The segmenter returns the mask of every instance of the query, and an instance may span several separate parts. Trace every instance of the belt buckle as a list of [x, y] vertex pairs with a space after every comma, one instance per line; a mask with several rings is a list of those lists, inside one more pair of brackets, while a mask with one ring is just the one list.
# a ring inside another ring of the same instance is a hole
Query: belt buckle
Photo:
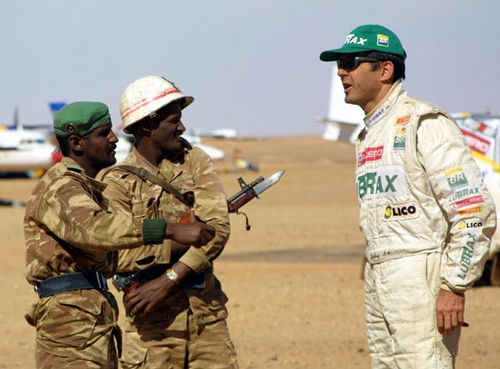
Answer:
[[140, 169], [139, 167], [139, 171], [138, 173], [139, 177], [145, 181], [148, 180], [150, 174], [145, 168], [141, 167]]

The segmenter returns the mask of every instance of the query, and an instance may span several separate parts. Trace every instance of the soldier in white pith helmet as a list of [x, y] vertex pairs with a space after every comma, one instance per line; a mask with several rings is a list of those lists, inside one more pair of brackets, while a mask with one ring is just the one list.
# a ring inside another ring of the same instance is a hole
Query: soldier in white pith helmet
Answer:
[[210, 368], [231, 369], [238, 368], [236, 353], [227, 328], [227, 298], [213, 272], [214, 259], [222, 252], [229, 236], [230, 230], [226, 195], [209, 157], [200, 149], [192, 146], [180, 136], [186, 130], [181, 120], [183, 109], [193, 102], [193, 97], [184, 95], [171, 81], [159, 76], [149, 76], [138, 79], [126, 88], [121, 98], [120, 107], [124, 131], [134, 135], [135, 141], [133, 150], [122, 164], [101, 174], [100, 179], [108, 185], [104, 193], [114, 210], [142, 218], [160, 216], [172, 222], [178, 222], [193, 216], [215, 228], [215, 238], [200, 247], [171, 242], [156, 248], [141, 247], [134, 252], [119, 252], [116, 281], [132, 275], [141, 277], [124, 289], [124, 303], [128, 313], [125, 330], [123, 354], [121, 360], [123, 368]]

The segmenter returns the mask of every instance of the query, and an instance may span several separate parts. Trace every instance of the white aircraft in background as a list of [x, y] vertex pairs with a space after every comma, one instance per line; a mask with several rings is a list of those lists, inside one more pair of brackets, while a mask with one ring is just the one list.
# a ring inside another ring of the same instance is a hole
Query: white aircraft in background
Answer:
[[35, 130], [26, 130], [19, 122], [17, 106], [14, 113], [14, 127], [0, 126], [0, 172], [26, 173], [46, 170], [56, 162], [61, 159], [57, 152], [57, 148], [48, 140], [48, 134]]
[[46, 136], [38, 132], [30, 132], [19, 128], [15, 130], [0, 130], [0, 171], [5, 172], [26, 172], [40, 170], [45, 170], [58, 161], [57, 148], [49, 142]]
[[221, 160], [223, 159], [225, 155], [223, 151], [214, 147], [207, 145], [205, 145], [201, 143], [201, 139], [199, 135], [194, 133], [195, 132], [189, 132], [191, 133], [184, 132], [182, 136], [184, 138], [190, 143], [193, 145], [198, 147], [203, 150], [206, 154], [210, 156], [212, 160], [216, 161], [217, 160]]
[[337, 74], [337, 64], [333, 63], [329, 105], [328, 116], [316, 120], [320, 123], [327, 124], [322, 137], [326, 140], [341, 141], [353, 143], [363, 126], [364, 111], [359, 106], [345, 103], [344, 99], [345, 95], [342, 83], [340, 78]]
[[237, 138], [238, 135], [236, 130], [228, 128], [223, 128], [225, 129], [217, 129], [209, 131], [198, 131], [196, 132], [198, 136], [203, 137], [213, 138], [220, 139], [233, 139]]

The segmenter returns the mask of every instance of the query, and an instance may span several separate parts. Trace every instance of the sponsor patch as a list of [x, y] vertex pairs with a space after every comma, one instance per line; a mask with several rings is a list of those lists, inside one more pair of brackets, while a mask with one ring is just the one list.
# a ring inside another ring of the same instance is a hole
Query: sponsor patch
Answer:
[[464, 198], [479, 194], [479, 190], [478, 186], [473, 188], [467, 188], [459, 190], [455, 192], [450, 196], [448, 198], [448, 202], [451, 203], [455, 202], [458, 200], [464, 199]]
[[377, 44], [378, 46], [389, 47], [389, 37], [386, 35], [381, 34], [377, 34]]
[[380, 160], [383, 156], [384, 147], [383, 145], [381, 146], [373, 147], [369, 147], [364, 150], [359, 156], [358, 158], [357, 165], [358, 167], [366, 163], [367, 162], [371, 162]]
[[405, 204], [389, 205], [384, 209], [384, 221], [391, 221], [400, 220], [413, 219], [419, 216], [416, 205], [412, 203]]
[[444, 173], [446, 177], [448, 184], [452, 190], [453, 190], [464, 187], [468, 185], [468, 181], [462, 168], [458, 167]]
[[356, 187], [359, 199], [363, 199], [365, 196], [374, 197], [400, 195], [406, 195], [408, 191], [408, 188], [405, 174], [403, 166], [382, 166], [384, 167], [379, 167], [375, 170], [358, 174], [356, 180]]
[[471, 222], [470, 222], [463, 221], [458, 224], [458, 228], [461, 230], [472, 228], [476, 228], [484, 226], [483, 225], [483, 223], [479, 221]]
[[409, 122], [411, 117], [411, 115], [406, 115], [408, 116], [399, 117], [396, 119], [395, 124], [398, 125], [403, 125]]
[[464, 216], [473, 214], [480, 213], [483, 211], [483, 206], [479, 205], [481, 206], [477, 206], [469, 208], [462, 210], [461, 210], [457, 213], [461, 216]]
[[405, 128], [401, 128], [396, 130], [396, 133], [394, 137], [393, 144], [393, 151], [405, 151], [406, 145], [406, 136], [405, 134], [406, 130]]
[[390, 107], [390, 103], [387, 103], [383, 106], [369, 118], [370, 119], [365, 120], [365, 125], [366, 127], [370, 127], [372, 125], [377, 121], [382, 118], [389, 109]]
[[477, 195], [475, 196], [474, 196], [457, 201], [451, 204], [450, 205], [451, 210], [454, 211], [473, 205], [484, 203], [484, 199], [482, 195]]
[[461, 255], [459, 271], [456, 275], [464, 281], [469, 271], [472, 260], [473, 255], [477, 237], [478, 236], [468, 232], [466, 239], [464, 240], [464, 244]]

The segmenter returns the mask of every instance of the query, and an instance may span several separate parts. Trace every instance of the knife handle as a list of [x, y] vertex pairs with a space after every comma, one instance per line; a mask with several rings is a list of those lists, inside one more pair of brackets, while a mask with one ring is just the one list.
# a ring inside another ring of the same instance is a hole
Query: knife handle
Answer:
[[257, 196], [254, 190], [252, 188], [251, 190], [245, 193], [244, 194], [228, 204], [228, 209], [230, 213], [234, 213], [235, 212], [244, 205], [251, 200]]

